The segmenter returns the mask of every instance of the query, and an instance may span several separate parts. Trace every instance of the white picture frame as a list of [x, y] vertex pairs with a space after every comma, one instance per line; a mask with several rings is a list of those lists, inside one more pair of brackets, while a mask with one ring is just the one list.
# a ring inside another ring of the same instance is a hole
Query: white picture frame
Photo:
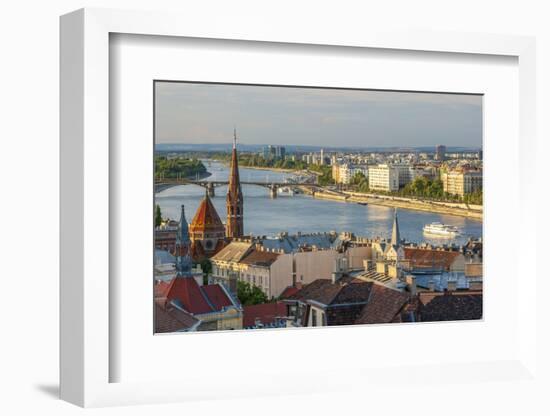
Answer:
[[[453, 372], [453, 379], [471, 383], [502, 380], [537, 383], [536, 362], [537, 333], [535, 288], [538, 275], [532, 253], [519, 253], [516, 265], [522, 264], [522, 286], [517, 288], [517, 300], [511, 320], [522, 323], [517, 329], [517, 344], [507, 358], [499, 357], [498, 361], [442, 362], [436, 365], [422, 363], [409, 367], [342, 366], [302, 375], [308, 383], [287, 388], [287, 373], [266, 370], [263, 384], [243, 377], [225, 388], [205, 389], [206, 376], [195, 372], [180, 380], [125, 382], [112, 382], [111, 366], [120, 359], [111, 347], [112, 330], [110, 311], [115, 307], [109, 293], [114, 290], [109, 279], [112, 266], [110, 255], [110, 184], [114, 161], [110, 159], [110, 107], [109, 38], [111, 34], [218, 39], [293, 44], [433, 52], [444, 54], [498, 55], [517, 58], [519, 71], [518, 188], [511, 191], [517, 202], [517, 213], [526, 213], [535, 193], [528, 179], [528, 166], [535, 153], [535, 40], [529, 37], [462, 33], [384, 32], [366, 29], [356, 33], [328, 33], [322, 30], [283, 30], [276, 24], [235, 28], [231, 22], [217, 21], [212, 25], [177, 14], [91, 9], [83, 9], [61, 17], [61, 315], [61, 390], [61, 398], [81, 406], [98, 406], [192, 400], [204, 398], [340, 391], [358, 383], [390, 385], [404, 394], [409, 387], [405, 384], [394, 384], [392, 380], [414, 373], [420, 384], [451, 383], [443, 374], [445, 369]], [[515, 220], [524, 241], [536, 241], [536, 218], [532, 215], [522, 215]], [[320, 343], [324, 337], [337, 335], [332, 331], [314, 335]], [[511, 279], [517, 282], [519, 270], [510, 267]], [[235, 342], [245, 334], [227, 335]], [[339, 382], [323, 383], [323, 375]], [[258, 336], [246, 334], [247, 342]], [[257, 369], [250, 368], [250, 374], [258, 375]], [[214, 336], [201, 335], [206, 342]]]

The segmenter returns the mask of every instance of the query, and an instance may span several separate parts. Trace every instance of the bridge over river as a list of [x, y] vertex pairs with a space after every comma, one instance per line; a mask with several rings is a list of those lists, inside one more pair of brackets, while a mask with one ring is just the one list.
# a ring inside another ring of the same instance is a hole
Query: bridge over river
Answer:
[[[186, 178], [157, 178], [155, 181], [155, 192], [159, 192], [172, 186], [187, 185], [195, 185], [200, 186], [206, 189], [210, 197], [215, 197], [215, 188], [228, 185], [229, 181], [224, 181], [214, 180], [210, 181], [204, 180], [194, 180]], [[322, 189], [323, 187], [315, 183], [307, 182], [271, 182], [267, 181], [263, 182], [259, 181], [240, 181], [241, 185], [254, 185], [264, 187], [268, 189], [272, 198], [276, 198], [278, 189], [282, 187], [292, 188], [298, 188], [303, 187], [310, 188], [314, 194], [316, 189]]]

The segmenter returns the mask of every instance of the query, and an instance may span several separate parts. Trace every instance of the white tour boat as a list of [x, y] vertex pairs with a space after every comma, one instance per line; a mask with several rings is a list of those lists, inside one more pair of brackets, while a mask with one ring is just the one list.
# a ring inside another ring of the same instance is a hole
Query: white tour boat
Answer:
[[459, 230], [455, 226], [443, 224], [438, 222], [434, 222], [423, 227], [423, 232], [432, 236], [447, 237], [453, 237], [459, 235]]

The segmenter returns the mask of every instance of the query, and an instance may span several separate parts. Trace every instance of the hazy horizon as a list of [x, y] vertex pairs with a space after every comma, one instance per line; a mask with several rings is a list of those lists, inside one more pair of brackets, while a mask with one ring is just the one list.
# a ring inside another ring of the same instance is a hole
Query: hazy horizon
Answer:
[[156, 144], [220, 145], [231, 143], [235, 125], [240, 145], [259, 146], [271, 144], [299, 147], [313, 146], [339, 148], [400, 148], [429, 147], [441, 144], [451, 147], [482, 148], [482, 95], [333, 89], [169, 82], [155, 82]]

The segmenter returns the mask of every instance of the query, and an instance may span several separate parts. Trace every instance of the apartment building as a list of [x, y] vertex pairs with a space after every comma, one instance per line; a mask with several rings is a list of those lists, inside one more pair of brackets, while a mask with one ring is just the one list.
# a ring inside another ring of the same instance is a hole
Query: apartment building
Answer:
[[450, 194], [462, 196], [469, 193], [472, 193], [478, 190], [482, 189], [483, 179], [481, 171], [452, 171], [448, 172], [442, 172], [441, 177], [444, 191]]
[[396, 167], [385, 164], [374, 166], [369, 167], [368, 172], [369, 188], [372, 190], [393, 191], [397, 191], [399, 188], [399, 171]]

